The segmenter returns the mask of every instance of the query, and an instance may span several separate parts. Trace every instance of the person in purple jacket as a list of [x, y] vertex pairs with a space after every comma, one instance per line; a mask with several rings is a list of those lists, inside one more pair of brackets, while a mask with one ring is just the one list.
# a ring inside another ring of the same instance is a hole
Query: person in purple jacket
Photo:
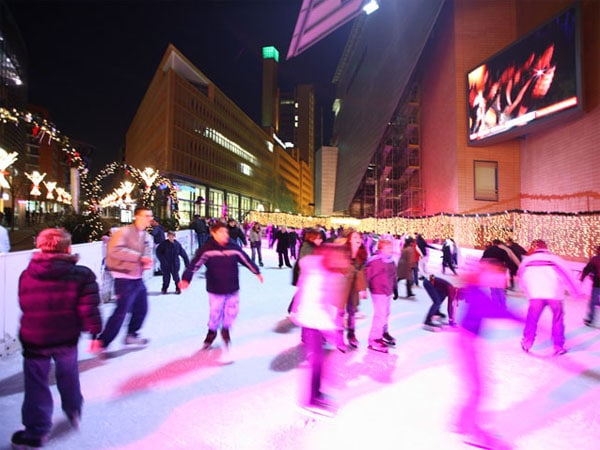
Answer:
[[216, 222], [210, 229], [211, 238], [199, 249], [186, 269], [178, 286], [182, 290], [186, 289], [189, 285], [195, 272], [204, 265], [206, 266], [206, 287], [209, 298], [210, 309], [208, 325], [209, 329], [202, 349], [208, 349], [214, 341], [217, 335], [217, 330], [221, 327], [221, 337], [228, 348], [231, 342], [230, 329], [239, 311], [239, 276], [238, 263], [243, 265], [256, 275], [262, 284], [263, 278], [259, 269], [246, 253], [230, 237], [227, 225], [221, 222]]
[[388, 353], [388, 346], [393, 346], [397, 343], [394, 338], [388, 333], [388, 322], [390, 311], [390, 305], [391, 299], [396, 283], [396, 267], [392, 257], [392, 241], [380, 238], [377, 245], [379, 252], [369, 259], [366, 264], [366, 277], [372, 300], [374, 313], [372, 324], [369, 335], [369, 349], [384, 353]]
[[71, 235], [61, 229], [45, 229], [37, 236], [36, 245], [40, 252], [33, 253], [30, 263], [19, 278], [19, 303], [22, 313], [20, 324], [19, 337], [23, 350], [24, 399], [22, 407], [22, 421], [25, 429], [14, 433], [12, 437], [13, 448], [17, 449], [42, 447], [47, 440], [52, 427], [53, 399], [49, 384], [50, 362], [54, 359], [56, 383], [61, 398], [62, 408], [71, 424], [77, 429], [80, 420], [83, 400], [80, 385], [78, 366], [78, 343], [81, 332], [86, 331], [92, 335], [92, 340], [101, 331], [102, 323], [99, 308], [99, 291], [95, 275], [88, 267], [77, 265], [78, 256], [71, 254]]

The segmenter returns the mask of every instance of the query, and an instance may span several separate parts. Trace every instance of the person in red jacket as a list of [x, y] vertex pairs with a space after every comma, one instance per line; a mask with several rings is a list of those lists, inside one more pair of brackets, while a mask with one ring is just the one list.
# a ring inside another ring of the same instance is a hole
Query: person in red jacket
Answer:
[[13, 448], [40, 448], [46, 441], [52, 428], [53, 397], [49, 386], [49, 376], [52, 359], [55, 364], [56, 383], [61, 397], [62, 408], [72, 425], [77, 429], [80, 418], [83, 399], [80, 387], [78, 364], [78, 341], [82, 330], [92, 334], [92, 340], [101, 331], [102, 325], [99, 309], [99, 292], [94, 273], [89, 268], [76, 264], [79, 256], [71, 254], [71, 235], [61, 229], [45, 229], [37, 237], [35, 246], [42, 251], [34, 253], [28, 266], [22, 273], [19, 280], [19, 302], [22, 313], [20, 324], [19, 337], [23, 349], [24, 399], [22, 407], [22, 421], [25, 429], [14, 433], [12, 437]]

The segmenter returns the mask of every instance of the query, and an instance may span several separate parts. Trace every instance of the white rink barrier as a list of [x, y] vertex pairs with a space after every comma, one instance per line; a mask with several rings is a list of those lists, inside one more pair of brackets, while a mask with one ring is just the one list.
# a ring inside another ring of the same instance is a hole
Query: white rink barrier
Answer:
[[[18, 281], [21, 273], [27, 266], [34, 250], [0, 253], [0, 358], [21, 348], [17, 338], [21, 312], [18, 303]], [[103, 244], [100, 240], [92, 243], [72, 245], [72, 253], [80, 255], [79, 264], [89, 267], [95, 274], [101, 290], [103, 288], [102, 275]], [[192, 259], [193, 255], [191, 247], [195, 250], [197, 246], [195, 233], [191, 230], [182, 230], [177, 232], [177, 239]], [[101, 291], [101, 298], [105, 294]]]

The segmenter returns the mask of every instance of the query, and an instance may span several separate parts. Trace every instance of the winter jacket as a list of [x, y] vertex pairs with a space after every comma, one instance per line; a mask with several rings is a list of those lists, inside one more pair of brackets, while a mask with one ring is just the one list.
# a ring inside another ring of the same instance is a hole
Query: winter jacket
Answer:
[[317, 246], [313, 242], [309, 241], [304, 241], [301, 246], [298, 257], [295, 262], [292, 272], [292, 285], [296, 287], [300, 274], [300, 268], [299, 261], [305, 256], [312, 254]]
[[519, 284], [528, 298], [543, 299], [563, 299], [565, 290], [567, 290], [573, 295], [580, 295], [579, 287], [574, 281], [570, 270], [559, 256], [555, 255], [544, 249], [539, 249], [531, 254], [523, 258], [518, 270]]
[[239, 239], [239, 245], [247, 245], [247, 242], [246, 237], [244, 233], [240, 227], [236, 225], [233, 226], [227, 225], [230, 237], [233, 241], [237, 243]]
[[482, 255], [482, 259], [494, 260], [499, 262], [503, 264], [509, 271], [513, 275], [517, 273], [518, 267], [520, 265], [520, 261], [512, 251], [506, 246], [502, 244], [497, 245], [492, 245], [485, 249]]
[[324, 261], [325, 256], [319, 252], [304, 256], [299, 260], [300, 274], [290, 319], [296, 324], [303, 327], [329, 331], [341, 329], [342, 325], [338, 320], [340, 312], [346, 301], [350, 287], [351, 279], [350, 267], [345, 271], [334, 271], [327, 268]]
[[98, 287], [94, 273], [88, 267], [76, 265], [78, 257], [70, 254], [35, 252], [28, 266], [22, 273], [19, 279], [19, 302], [22, 313], [20, 324], [19, 337], [26, 355], [34, 354], [40, 350], [61, 346], [73, 346], [77, 344], [81, 332], [86, 331], [92, 334], [100, 333], [102, 326], [101, 316], [98, 308], [99, 300]]
[[359, 297], [359, 293], [367, 290], [367, 281], [365, 275], [365, 265], [367, 257], [366, 248], [364, 252], [359, 252], [356, 257], [352, 261], [352, 266], [351, 279], [352, 281], [348, 299], [348, 303], [354, 305], [354, 308], [358, 306], [360, 301]]
[[453, 285], [447, 281], [441, 278], [435, 277], [433, 284], [428, 279], [424, 279], [423, 283], [429, 293], [428, 287], [435, 290], [439, 295], [441, 299], [445, 299], [447, 297], [450, 302], [454, 299], [457, 293], [457, 289]]
[[366, 278], [371, 294], [382, 295], [392, 295], [393, 291], [396, 286], [396, 266], [391, 256], [387, 257], [378, 253], [369, 259], [366, 264]]
[[273, 241], [277, 240], [276, 251], [279, 253], [285, 253], [289, 249], [290, 245], [289, 231], [284, 231], [280, 229], [276, 233]]
[[405, 279], [413, 282], [412, 269], [416, 265], [414, 248], [411, 245], [403, 247], [401, 255], [397, 269], [397, 279]]
[[593, 275], [593, 288], [600, 288], [600, 255], [594, 255], [590, 260], [583, 269], [581, 277], [582, 282], [585, 278], [585, 277], [591, 274]]
[[153, 244], [158, 245], [166, 240], [164, 228], [160, 225], [158, 224], [153, 227], [150, 233], [153, 239]]
[[182, 276], [183, 280], [190, 282], [195, 272], [202, 266], [206, 266], [206, 290], [210, 293], [221, 295], [231, 294], [239, 290], [239, 278], [238, 263], [243, 265], [255, 274], [260, 274], [259, 268], [248, 256], [232, 239], [223, 247], [212, 238], [210, 238], [202, 247], [198, 249], [194, 257]]
[[123, 277], [135, 279], [141, 279], [143, 274], [143, 266], [139, 258], [144, 256], [152, 258], [152, 245], [150, 241], [150, 237], [146, 231], [138, 231], [134, 224], [131, 224], [121, 228], [112, 235], [108, 243], [107, 248], [106, 266], [116, 278]]
[[180, 256], [183, 260], [186, 268], [189, 264], [189, 259], [187, 254], [181, 245], [177, 240], [171, 241], [167, 239], [157, 246], [156, 250], [156, 254], [160, 262], [162, 268], [166, 270], [173, 268], [178, 272], [180, 268]]
[[262, 240], [260, 228], [256, 231], [253, 227], [250, 231], [250, 235], [249, 233], [251, 247], [258, 248], [256, 247], [261, 247], [261, 238]]

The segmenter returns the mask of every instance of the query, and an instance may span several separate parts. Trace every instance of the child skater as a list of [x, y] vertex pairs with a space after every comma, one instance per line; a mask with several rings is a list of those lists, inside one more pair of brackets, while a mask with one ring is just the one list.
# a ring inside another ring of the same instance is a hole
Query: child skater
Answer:
[[238, 264], [242, 265], [255, 274], [259, 281], [263, 283], [263, 278], [258, 267], [234, 240], [230, 238], [227, 225], [221, 222], [217, 222], [210, 227], [211, 238], [199, 249], [191, 262], [186, 269], [178, 286], [182, 290], [188, 288], [194, 274], [201, 266], [206, 265], [206, 289], [208, 293], [210, 308], [207, 334], [203, 346], [204, 350], [210, 348], [216, 337], [218, 329], [221, 328], [221, 336], [227, 348], [231, 345], [230, 329], [239, 311], [239, 288], [240, 290]]
[[391, 297], [394, 291], [396, 284], [396, 267], [392, 257], [393, 250], [392, 241], [385, 239], [380, 239], [377, 244], [378, 252], [367, 261], [366, 268], [366, 276], [368, 285], [371, 295], [374, 311], [372, 325], [369, 334], [369, 342], [368, 349], [376, 351], [386, 353], [388, 352], [388, 346], [394, 346], [396, 342], [394, 338], [388, 333], [388, 322], [390, 311], [390, 307]]
[[181, 245], [176, 239], [176, 233], [173, 231], [168, 231], [166, 240], [160, 243], [156, 249], [156, 254], [160, 262], [161, 270], [163, 279], [161, 293], [166, 294], [172, 276], [176, 289], [176, 294], [181, 294], [181, 291], [178, 286], [180, 279], [180, 257], [183, 259], [186, 269], [189, 264], [189, 259], [187, 254]]

